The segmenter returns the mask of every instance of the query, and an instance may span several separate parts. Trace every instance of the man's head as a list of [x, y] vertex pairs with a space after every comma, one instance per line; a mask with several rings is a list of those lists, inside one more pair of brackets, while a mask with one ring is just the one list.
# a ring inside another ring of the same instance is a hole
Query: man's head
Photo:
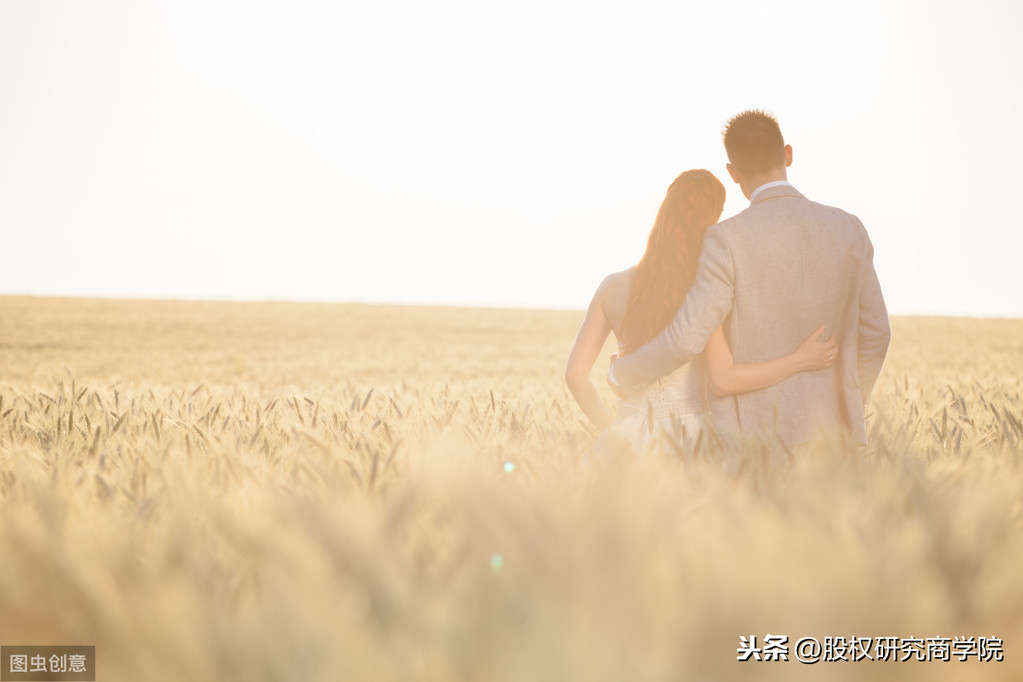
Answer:
[[723, 139], [729, 162], [727, 167], [730, 175], [748, 197], [756, 187], [767, 182], [786, 179], [786, 169], [792, 162], [792, 147], [785, 144], [777, 121], [772, 115], [762, 110], [746, 110], [729, 119], [724, 129]]

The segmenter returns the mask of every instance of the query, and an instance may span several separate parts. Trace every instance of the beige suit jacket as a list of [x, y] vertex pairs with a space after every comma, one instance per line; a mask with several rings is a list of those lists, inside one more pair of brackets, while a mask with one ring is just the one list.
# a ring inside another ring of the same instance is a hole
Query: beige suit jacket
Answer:
[[712, 400], [712, 413], [719, 426], [748, 432], [776, 428], [787, 445], [793, 445], [813, 439], [818, 429], [844, 428], [860, 442], [866, 442], [864, 409], [881, 368], [890, 340], [889, 318], [873, 263], [873, 247], [860, 219], [841, 210], [810, 201], [789, 185], [765, 189], [745, 211], [710, 228], [705, 237], [696, 280], [674, 320], [657, 338], [613, 364], [613, 381], [626, 390], [636, 390], [677, 368], [704, 349], [711, 333], [722, 323], [736, 363], [756, 363], [791, 353], [820, 324], [825, 323], [841, 348], [832, 368], [798, 373], [775, 385], [759, 391]]

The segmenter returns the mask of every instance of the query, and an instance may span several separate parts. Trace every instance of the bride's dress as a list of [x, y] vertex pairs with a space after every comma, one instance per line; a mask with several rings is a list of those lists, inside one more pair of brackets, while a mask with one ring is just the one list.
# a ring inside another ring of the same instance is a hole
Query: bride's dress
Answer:
[[676, 446], [697, 437], [709, 413], [706, 366], [702, 352], [672, 373], [651, 384], [641, 393], [620, 402], [616, 417], [594, 445], [594, 456], [599, 459], [620, 452], [630, 451], [637, 455], [674, 452]]

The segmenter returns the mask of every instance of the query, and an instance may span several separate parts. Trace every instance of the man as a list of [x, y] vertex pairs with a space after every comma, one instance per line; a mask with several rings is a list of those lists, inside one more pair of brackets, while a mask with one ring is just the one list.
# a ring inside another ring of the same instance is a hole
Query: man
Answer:
[[828, 369], [798, 373], [764, 390], [712, 400], [711, 410], [717, 426], [747, 432], [776, 428], [783, 441], [790, 446], [813, 440], [819, 429], [845, 428], [859, 442], [866, 443], [864, 409], [882, 366], [890, 340], [889, 320], [873, 263], [873, 248], [860, 219], [841, 210], [811, 202], [787, 182], [787, 168], [792, 163], [792, 147], [785, 144], [776, 119], [761, 110], [749, 110], [730, 119], [724, 132], [729, 174], [752, 204], [743, 212], [710, 228], [705, 235], [696, 281], [672, 323], [652, 341], [613, 363], [608, 380], [625, 393], [640, 390], [650, 382], [666, 375], [704, 350], [711, 333], [722, 324], [736, 363], [754, 363], [781, 356], [791, 351], [823, 322], [839, 342], [839, 355]]

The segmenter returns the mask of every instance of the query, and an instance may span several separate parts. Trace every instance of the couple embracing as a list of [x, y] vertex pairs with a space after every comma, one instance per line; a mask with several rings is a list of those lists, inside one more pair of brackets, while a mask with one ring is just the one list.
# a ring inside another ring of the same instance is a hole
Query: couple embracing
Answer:
[[[786, 168], [792, 163], [792, 147], [785, 144], [775, 117], [756, 109], [733, 116], [723, 131], [729, 174], [750, 201], [748, 209], [718, 224], [726, 189], [708, 170], [685, 171], [670, 185], [649, 237], [646, 251], [636, 267], [607, 276], [596, 291], [568, 360], [565, 378], [574, 397], [591, 421], [604, 431], [595, 451], [627, 448], [640, 454], [665, 443], [662, 439], [697, 432], [709, 419], [719, 430], [747, 434], [774, 431], [789, 448], [811, 442], [820, 435], [840, 429], [862, 444], [867, 440], [863, 413], [891, 341], [889, 319], [873, 263], [873, 248], [860, 219], [841, 210], [810, 201], [787, 182]], [[588, 376], [611, 332], [619, 347], [607, 379], [621, 399], [616, 417], [611, 416]]]

